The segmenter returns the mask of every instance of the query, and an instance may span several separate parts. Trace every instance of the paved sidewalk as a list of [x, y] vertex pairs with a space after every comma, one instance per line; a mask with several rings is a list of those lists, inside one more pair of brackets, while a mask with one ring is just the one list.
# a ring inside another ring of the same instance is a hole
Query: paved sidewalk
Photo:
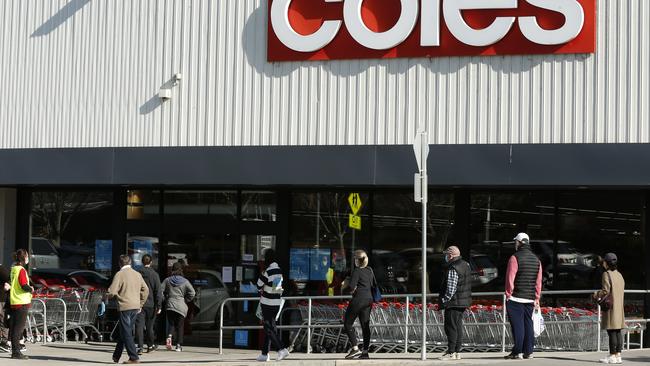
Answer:
[[[429, 355], [431, 359], [425, 362], [419, 361], [419, 354], [400, 355], [396, 354], [373, 354], [370, 360], [344, 360], [344, 354], [313, 354], [295, 353], [281, 363], [287, 365], [333, 366], [358, 365], [398, 365], [402, 366], [421, 365], [479, 365], [524, 364], [528, 366], [564, 366], [594, 364], [606, 354], [604, 353], [547, 352], [535, 354], [535, 359], [522, 361], [504, 361], [501, 353], [475, 353], [463, 354], [463, 360], [442, 362], [434, 359], [440, 355], [434, 354]], [[29, 345], [27, 353], [31, 359], [27, 361], [15, 361], [10, 364], [23, 366], [42, 365], [55, 366], [59, 365], [72, 366], [106, 364], [113, 364], [111, 360], [113, 345], [108, 343], [102, 344], [93, 344], [67, 343], [69, 344]], [[185, 347], [183, 352], [170, 352], [163, 349], [141, 357], [141, 364], [159, 364], [167, 366], [184, 365], [198, 366], [203, 365], [244, 365], [255, 364], [256, 351], [231, 349], [224, 350], [224, 355], [218, 355], [218, 348]], [[634, 350], [623, 353], [624, 363], [631, 365], [639, 365], [650, 364], [650, 350]], [[10, 365], [9, 354], [0, 354], [0, 365]], [[127, 360], [126, 352], [121, 361]]]

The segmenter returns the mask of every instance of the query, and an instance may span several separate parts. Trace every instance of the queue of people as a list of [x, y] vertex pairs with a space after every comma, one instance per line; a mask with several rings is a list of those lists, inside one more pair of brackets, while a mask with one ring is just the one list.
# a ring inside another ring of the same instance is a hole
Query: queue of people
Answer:
[[[167, 323], [165, 346], [169, 350], [182, 351], [185, 318], [188, 314], [188, 304], [194, 300], [196, 293], [190, 281], [183, 276], [184, 265], [179, 262], [172, 264], [171, 275], [161, 282], [159, 275], [151, 266], [151, 255], [142, 256], [143, 267], [136, 271], [131, 266], [131, 258], [125, 254], [119, 257], [120, 270], [116, 273], [105, 295], [117, 301], [119, 313], [119, 335], [112, 359], [115, 364], [119, 362], [125, 349], [128, 357], [124, 364], [139, 364], [141, 354], [157, 351], [155, 332], [156, 317], [164, 310]], [[531, 249], [529, 236], [523, 232], [513, 237], [515, 252], [508, 260], [505, 281], [506, 310], [514, 345], [505, 360], [532, 359], [535, 342], [533, 326], [533, 312], [540, 307], [542, 284], [542, 264]], [[29, 262], [29, 253], [21, 248], [15, 252], [13, 265], [9, 270], [0, 264], [0, 351], [10, 352], [13, 359], [25, 360], [23, 336], [34, 290], [25, 267]], [[460, 360], [463, 340], [463, 315], [472, 303], [472, 273], [470, 265], [462, 256], [458, 246], [450, 246], [444, 250], [445, 262], [438, 300], [439, 308], [444, 310], [444, 330], [449, 346], [440, 360]], [[356, 250], [354, 254], [354, 267], [349, 278], [341, 284], [352, 296], [343, 319], [343, 327], [351, 345], [345, 359], [369, 359], [371, 335], [370, 322], [372, 307], [376, 297], [374, 293], [379, 286], [365, 250]], [[264, 268], [257, 281], [260, 298], [259, 311], [264, 331], [264, 340], [257, 361], [270, 361], [271, 346], [276, 347], [278, 362], [290, 355], [277, 328], [276, 322], [283, 306], [283, 276], [273, 249], [264, 251]], [[617, 364], [622, 363], [621, 353], [623, 344], [621, 331], [625, 327], [624, 314], [624, 296], [625, 282], [618, 268], [617, 255], [608, 252], [603, 259], [602, 288], [592, 295], [603, 306], [602, 328], [607, 330], [609, 341], [609, 355], [599, 362]], [[354, 325], [358, 319], [362, 330], [362, 342], [358, 340]]]

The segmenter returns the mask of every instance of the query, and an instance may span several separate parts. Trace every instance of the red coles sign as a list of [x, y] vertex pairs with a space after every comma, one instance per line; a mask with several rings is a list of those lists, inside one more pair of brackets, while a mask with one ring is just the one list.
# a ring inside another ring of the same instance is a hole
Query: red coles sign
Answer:
[[596, 13], [596, 0], [268, 0], [268, 61], [286, 61], [420, 57], [537, 54], [593, 53], [595, 49]]

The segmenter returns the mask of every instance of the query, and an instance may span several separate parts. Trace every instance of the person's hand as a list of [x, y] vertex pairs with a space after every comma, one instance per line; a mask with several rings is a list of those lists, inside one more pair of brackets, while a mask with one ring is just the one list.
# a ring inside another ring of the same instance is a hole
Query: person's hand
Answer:
[[142, 311], [142, 308], [138, 309], [137, 315], [138, 313], [139, 315]]
[[540, 309], [540, 303], [538, 299], [534, 302], [535, 309]]
[[161, 308], [157, 309], [156, 313], [157, 315], [161, 314], [161, 309], [159, 309]]
[[3, 286], [5, 291], [9, 291], [11, 287], [10, 286], [8, 283], [4, 283], [4, 285]]

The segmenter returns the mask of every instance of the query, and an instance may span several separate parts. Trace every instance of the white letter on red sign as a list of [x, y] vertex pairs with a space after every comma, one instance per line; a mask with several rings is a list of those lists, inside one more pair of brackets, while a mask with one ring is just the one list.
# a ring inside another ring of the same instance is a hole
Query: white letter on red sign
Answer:
[[418, 0], [401, 0], [401, 14], [396, 24], [390, 30], [383, 32], [375, 32], [369, 29], [365, 24], [362, 18], [361, 11], [362, 5], [364, 0], [345, 0], [344, 7], [344, 18], [347, 29], [353, 38], [360, 44], [368, 48], [378, 50], [383, 50], [392, 48], [398, 45], [408, 38], [416, 25], [418, 13]]
[[[301, 52], [313, 52], [321, 49], [331, 42], [338, 32], [342, 23], [340, 20], [325, 20], [322, 25], [315, 33], [308, 35], [301, 35], [294, 30], [290, 23], [288, 15], [289, 7], [292, 0], [274, 0], [271, 7], [271, 25], [277, 37], [284, 45], [293, 50]], [[344, 0], [327, 0], [330, 2], [339, 2]]]
[[440, 46], [440, 0], [422, 0], [421, 19], [421, 35], [420, 40], [421, 46]]
[[443, 10], [445, 21], [451, 33], [460, 41], [468, 45], [475, 46], [486, 46], [494, 44], [503, 39], [510, 30], [515, 20], [515, 17], [497, 17], [493, 23], [486, 28], [478, 30], [469, 26], [462, 17], [461, 10], [482, 9], [513, 9], [517, 8], [517, 0], [456, 0], [452, 1], [444, 0]]
[[579, 3], [575, 0], [526, 0], [531, 4], [540, 8], [546, 9], [564, 14], [565, 22], [563, 26], [554, 30], [547, 30], [540, 27], [534, 16], [519, 17], [519, 27], [522, 33], [526, 38], [535, 43], [545, 45], [556, 45], [566, 43], [576, 38], [581, 31], [584, 25], [584, 11]]

